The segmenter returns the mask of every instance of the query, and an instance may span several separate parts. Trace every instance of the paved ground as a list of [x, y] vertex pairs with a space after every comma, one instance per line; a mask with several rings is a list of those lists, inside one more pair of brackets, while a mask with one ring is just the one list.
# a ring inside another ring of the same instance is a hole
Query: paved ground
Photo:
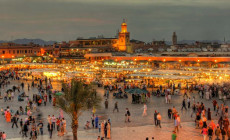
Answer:
[[[155, 128], [157, 127], [151, 125], [135, 127], [118, 127], [112, 128], [112, 140], [145, 140], [146, 137], [152, 138], [153, 136], [155, 139], [156, 140], [170, 140], [172, 129], [171, 124], [169, 125], [165, 123], [162, 126], [162, 128]], [[183, 127], [178, 134], [178, 139], [181, 140], [201, 140], [203, 139], [201, 135], [198, 133], [201, 132], [197, 129], [192, 129], [193, 125], [192, 123], [183, 123], [182, 125]], [[79, 140], [96, 140], [96, 139], [98, 135], [99, 134], [97, 130], [93, 129], [86, 131], [80, 131], [78, 132]], [[60, 140], [64, 140], [68, 138], [66, 137], [60, 137], [54, 136], [53, 139]], [[39, 137], [38, 140], [44, 140], [49, 139], [49, 138], [46, 134], [45, 136]], [[9, 139], [12, 140], [22, 140], [22, 138], [12, 138], [14, 139]], [[69, 135], [70, 136], [71, 136], [70, 132]]]
[[[175, 95], [172, 98], [172, 104], [165, 104], [165, 97], [160, 97], [152, 96], [150, 100], [147, 104], [148, 108], [148, 117], [142, 117], [143, 108], [143, 104], [131, 104], [131, 96], [127, 99], [114, 99], [111, 95], [109, 98], [109, 109], [104, 109], [104, 97], [103, 97], [104, 91], [102, 88], [97, 88], [98, 94], [103, 98], [103, 102], [101, 104], [101, 108], [95, 112], [101, 117], [100, 121], [110, 118], [112, 122], [112, 139], [117, 140], [130, 140], [128, 139], [136, 140], [140, 140], [145, 139], [146, 136], [150, 137], [154, 136], [156, 140], [161, 139], [171, 139], [171, 133], [173, 129], [173, 121], [167, 118], [167, 109], [175, 105], [181, 116], [181, 119], [183, 127], [181, 131], [178, 135], [179, 139], [202, 139], [202, 136], [200, 135], [200, 131], [194, 128], [194, 118], [190, 118], [191, 110], [190, 108], [188, 111], [182, 111], [180, 110], [183, 97]], [[79, 131], [78, 135], [80, 140], [93, 140], [97, 138], [98, 134], [97, 130], [92, 129], [85, 131], [83, 128], [86, 121], [90, 119], [92, 112], [90, 110], [83, 113], [79, 120]], [[9, 139], [20, 139], [19, 129], [15, 128], [11, 129], [11, 124], [6, 123], [3, 116], [0, 116], [0, 130], [6, 132]], [[48, 103], [47, 107], [41, 105], [40, 110], [42, 111], [45, 122], [45, 129], [44, 127], [45, 135], [42, 139], [47, 139], [47, 131], [46, 126], [47, 122], [46, 119], [48, 115], [53, 115], [58, 116], [59, 111], [50, 104]], [[25, 107], [25, 102], [18, 102], [16, 97], [13, 102], [5, 102], [2, 100], [0, 100], [0, 107], [5, 109], [7, 105], [14, 110], [18, 109], [20, 105], [21, 106]], [[153, 113], [155, 110], [159, 111], [162, 116], [162, 129], [153, 127]], [[204, 99], [201, 100], [195, 92], [190, 96], [195, 96], [197, 101], [203, 102], [207, 107], [211, 107], [211, 110], [213, 110], [211, 102]], [[131, 113], [131, 123], [124, 123], [125, 113], [125, 108], [128, 107]], [[25, 84], [25, 92], [31, 97], [33, 93], [37, 93], [37, 89], [31, 89], [28, 93], [27, 88], [27, 84]], [[13, 85], [17, 85], [22, 81], [12, 81], [10, 86], [1, 90], [3, 94], [6, 89], [12, 88]], [[112, 112], [113, 108], [116, 101], [118, 101], [119, 112]], [[67, 120], [67, 129], [70, 133], [70, 121], [68, 116], [64, 115]], [[53, 82], [54, 89], [60, 90], [60, 83]], [[65, 139], [56, 136], [52, 139]], [[218, 119], [213, 115], [212, 115], [213, 119]], [[222, 103], [222, 101], [218, 101], [218, 103]], [[23, 118], [27, 116], [22, 116]], [[226, 103], [229, 104], [229, 102]]]

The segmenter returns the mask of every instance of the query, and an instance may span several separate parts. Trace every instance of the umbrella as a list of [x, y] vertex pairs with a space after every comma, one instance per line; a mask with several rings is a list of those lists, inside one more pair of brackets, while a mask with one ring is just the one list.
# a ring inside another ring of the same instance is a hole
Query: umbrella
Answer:
[[60, 96], [64, 94], [62, 92], [58, 92], [54, 94], [57, 96]]
[[143, 89], [137, 88], [133, 88], [135, 89], [127, 89], [126, 91], [127, 93], [136, 94], [148, 93], [148, 91]]

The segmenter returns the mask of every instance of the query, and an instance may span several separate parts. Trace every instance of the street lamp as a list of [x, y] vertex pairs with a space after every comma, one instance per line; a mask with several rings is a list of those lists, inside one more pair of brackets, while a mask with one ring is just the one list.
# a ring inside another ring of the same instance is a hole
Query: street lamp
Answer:
[[3, 62], [4, 65], [4, 56], [2, 56]]
[[179, 60], [180, 68], [181, 70], [181, 60]]

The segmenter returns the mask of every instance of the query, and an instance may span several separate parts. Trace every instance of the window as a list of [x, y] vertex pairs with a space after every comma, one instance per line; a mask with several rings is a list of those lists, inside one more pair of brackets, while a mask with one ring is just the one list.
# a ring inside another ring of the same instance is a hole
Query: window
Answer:
[[17, 50], [17, 54], [19, 54], [19, 50]]
[[27, 53], [27, 50], [25, 50], [25, 53]]
[[3, 49], [2, 54], [5, 54], [5, 51]]
[[13, 50], [13, 54], [15, 54], [15, 50]]

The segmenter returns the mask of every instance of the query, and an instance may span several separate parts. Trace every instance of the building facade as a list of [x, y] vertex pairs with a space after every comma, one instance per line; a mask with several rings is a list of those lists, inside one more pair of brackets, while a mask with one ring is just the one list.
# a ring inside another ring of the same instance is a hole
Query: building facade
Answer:
[[32, 43], [28, 44], [24, 44], [8, 43], [1, 43], [0, 46], [0, 54], [1, 58], [15, 58], [19, 57], [36, 56], [41, 56], [42, 53], [41, 48], [40, 46]]

